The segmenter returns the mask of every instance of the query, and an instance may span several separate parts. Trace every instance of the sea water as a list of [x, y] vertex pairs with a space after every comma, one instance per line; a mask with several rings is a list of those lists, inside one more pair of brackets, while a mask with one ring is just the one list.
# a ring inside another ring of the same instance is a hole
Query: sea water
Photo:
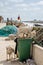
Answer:
[[23, 22], [24, 24], [29, 26], [32, 27], [36, 24], [41, 25], [43, 26], [43, 23], [33, 23], [27, 22]]

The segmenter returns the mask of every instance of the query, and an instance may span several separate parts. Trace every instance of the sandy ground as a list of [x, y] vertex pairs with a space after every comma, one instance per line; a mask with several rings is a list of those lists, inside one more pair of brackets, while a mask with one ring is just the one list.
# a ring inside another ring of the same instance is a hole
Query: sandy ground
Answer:
[[[0, 64], [1, 65], [27, 65], [27, 63], [23, 63], [18, 61], [16, 63], [15, 61], [13, 62], [7, 61], [9, 62], [5, 61], [1, 61]], [[29, 64], [28, 63], [28, 65], [29, 65]]]
[[0, 40], [0, 61], [5, 60], [6, 60], [6, 47], [11, 46], [15, 49], [15, 42], [13, 41], [6, 41], [2, 40], [4, 41]]
[[6, 38], [2, 37], [4, 38], [0, 37], [0, 65], [26, 65], [26, 62], [25, 64], [19, 61], [11, 61], [13, 62], [9, 61], [6, 61], [6, 57], [7, 59], [6, 54], [6, 47], [11, 46], [13, 46], [14, 50], [15, 48], [15, 42], [13, 40], [9, 41], [5, 41], [4, 39]]

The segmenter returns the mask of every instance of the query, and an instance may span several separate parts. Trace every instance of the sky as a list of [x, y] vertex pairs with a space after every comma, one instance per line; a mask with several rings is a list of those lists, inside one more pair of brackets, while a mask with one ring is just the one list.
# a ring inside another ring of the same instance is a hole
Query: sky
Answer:
[[43, 20], [43, 0], [0, 0], [0, 16], [3, 16], [5, 20], [7, 17], [12, 18], [15, 20], [17, 19], [18, 15], [20, 15], [22, 21], [23, 20], [28, 20], [26, 21], [31, 20], [37, 19], [38, 20]]

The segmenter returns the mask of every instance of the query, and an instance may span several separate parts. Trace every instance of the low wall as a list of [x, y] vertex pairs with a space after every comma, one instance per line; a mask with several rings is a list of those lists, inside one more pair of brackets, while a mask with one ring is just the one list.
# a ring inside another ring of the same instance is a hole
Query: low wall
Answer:
[[35, 61], [37, 65], [43, 65], [43, 47], [37, 46], [39, 45], [34, 45], [33, 48], [33, 58]]
[[6, 23], [0, 23], [0, 29], [5, 26], [6, 26]]

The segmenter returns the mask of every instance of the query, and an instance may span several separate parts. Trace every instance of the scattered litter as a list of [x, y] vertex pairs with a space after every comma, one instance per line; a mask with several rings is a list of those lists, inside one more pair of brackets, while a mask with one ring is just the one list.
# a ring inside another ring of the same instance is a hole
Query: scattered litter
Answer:
[[35, 61], [31, 59], [29, 59], [25, 62], [27, 62], [27, 65], [35, 65]]

